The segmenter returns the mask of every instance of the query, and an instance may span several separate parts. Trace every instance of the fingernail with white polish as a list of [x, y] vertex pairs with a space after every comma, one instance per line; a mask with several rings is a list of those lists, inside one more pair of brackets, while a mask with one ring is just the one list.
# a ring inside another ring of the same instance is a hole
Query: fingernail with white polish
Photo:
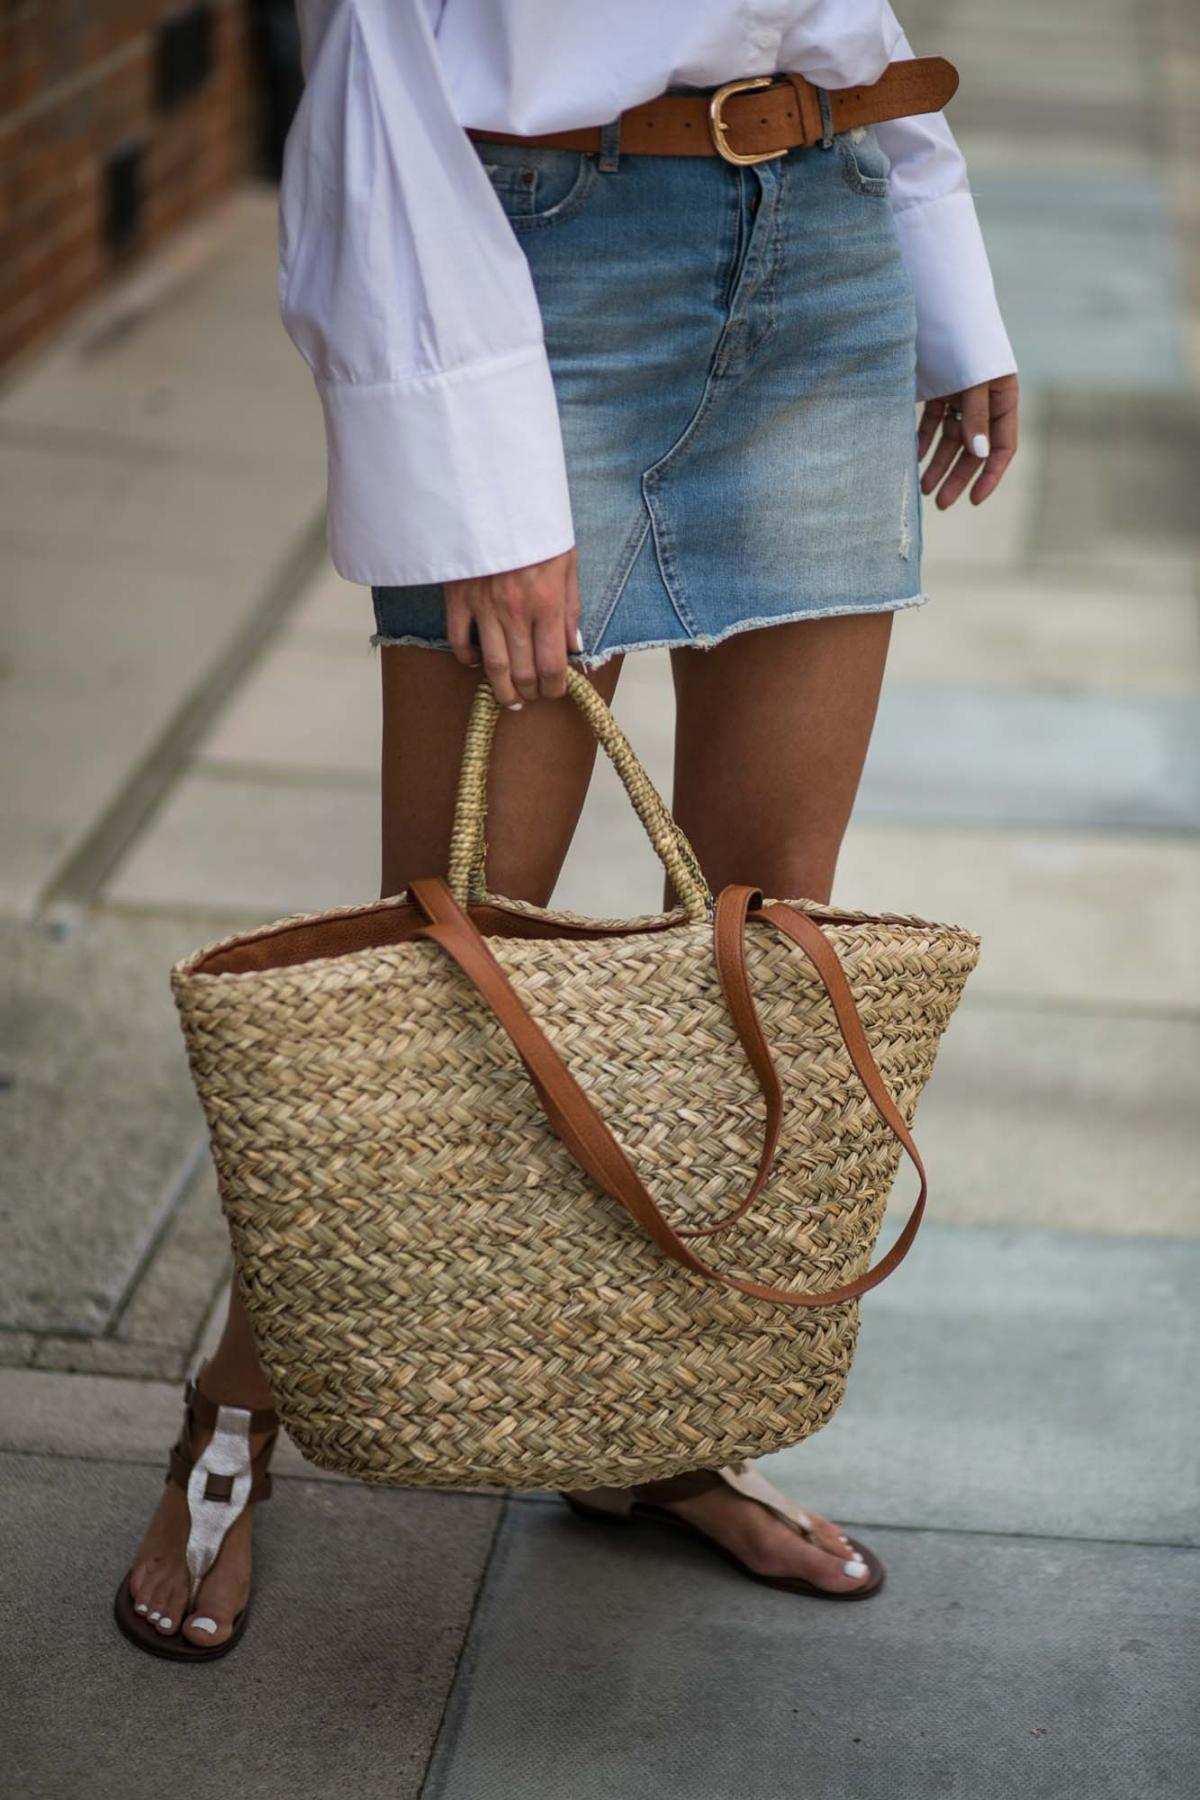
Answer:
[[864, 1576], [867, 1572], [867, 1564], [858, 1558], [843, 1563], [843, 1571], [848, 1577], [856, 1579]]
[[581, 633], [577, 628], [574, 633], [573, 642], [573, 647], [578, 654], [584, 652], [584, 645]]
[[518, 701], [519, 702], [509, 703], [506, 710], [518, 711], [523, 709], [523, 703]]
[[988, 458], [990, 448], [987, 436], [981, 433], [976, 433], [971, 440], [971, 449], [973, 454], [980, 459]]
[[217, 1622], [209, 1617], [202, 1616], [191, 1619], [191, 1628], [209, 1634], [215, 1634], [218, 1629]]

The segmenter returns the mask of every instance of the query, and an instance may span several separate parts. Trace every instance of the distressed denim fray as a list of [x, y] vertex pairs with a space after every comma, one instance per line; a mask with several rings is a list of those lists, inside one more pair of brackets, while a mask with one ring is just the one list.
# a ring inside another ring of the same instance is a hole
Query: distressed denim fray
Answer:
[[[735, 168], [716, 157], [621, 156], [614, 170], [594, 155], [484, 143], [479, 151], [530, 263], [540, 305], [562, 424], [580, 564], [584, 668], [626, 651], [661, 646], [710, 646], [748, 628], [795, 620], [898, 609], [920, 603], [920, 502], [915, 441], [915, 311], [887, 197], [887, 160], [869, 129], [753, 167]], [[375, 642], [447, 648], [440, 586], [374, 588]]]

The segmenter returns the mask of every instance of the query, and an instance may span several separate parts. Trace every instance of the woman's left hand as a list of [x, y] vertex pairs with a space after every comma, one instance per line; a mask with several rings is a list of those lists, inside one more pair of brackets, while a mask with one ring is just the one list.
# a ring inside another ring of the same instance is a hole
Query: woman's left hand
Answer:
[[918, 459], [923, 461], [940, 433], [940, 440], [921, 477], [921, 492], [928, 496], [935, 492], [938, 509], [950, 507], [970, 484], [971, 503], [980, 504], [996, 489], [1016, 451], [1018, 436], [1019, 388], [1017, 374], [1008, 374], [950, 395], [928, 400], [923, 407], [918, 434]]

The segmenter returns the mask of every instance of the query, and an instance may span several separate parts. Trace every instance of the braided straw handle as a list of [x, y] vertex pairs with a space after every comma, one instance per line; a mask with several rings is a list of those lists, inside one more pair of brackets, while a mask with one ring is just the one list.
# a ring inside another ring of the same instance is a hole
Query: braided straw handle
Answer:
[[[685, 911], [694, 921], [706, 918], [712, 912], [712, 897], [695, 854], [594, 685], [580, 671], [568, 665], [567, 691], [612, 763]], [[496, 724], [501, 709], [487, 680], [480, 680], [465, 733], [448, 866], [448, 887], [460, 906], [481, 902], [485, 896], [487, 777]]]

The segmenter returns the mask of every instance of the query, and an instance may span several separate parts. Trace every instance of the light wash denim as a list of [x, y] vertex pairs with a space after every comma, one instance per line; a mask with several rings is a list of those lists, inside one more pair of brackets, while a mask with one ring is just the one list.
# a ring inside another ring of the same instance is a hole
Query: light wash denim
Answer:
[[[621, 156], [614, 170], [599, 156], [485, 142], [477, 147], [532, 267], [558, 399], [579, 554], [584, 652], [577, 661], [591, 668], [621, 651], [663, 645], [708, 647], [743, 629], [792, 620], [903, 608], [920, 603], [920, 502], [915, 440], [915, 310], [887, 196], [887, 159], [868, 129], [746, 169], [713, 157]], [[375, 588], [376, 641], [446, 647], [441, 588]]]

